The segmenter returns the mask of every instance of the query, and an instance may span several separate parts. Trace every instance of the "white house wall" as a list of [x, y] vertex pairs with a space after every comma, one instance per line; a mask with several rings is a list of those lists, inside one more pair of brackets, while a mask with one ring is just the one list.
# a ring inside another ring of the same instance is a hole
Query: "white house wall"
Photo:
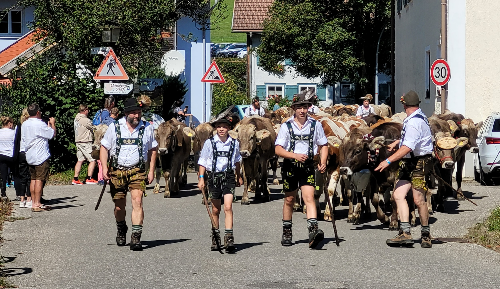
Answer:
[[494, 111], [500, 111], [500, 106], [498, 102], [500, 71], [499, 49], [500, 47], [500, 20], [498, 16], [498, 11], [500, 11], [500, 1], [480, 0], [467, 0], [466, 15], [466, 25], [465, 29], [466, 33], [465, 49], [466, 65], [465, 89], [467, 97], [465, 104], [465, 114], [476, 122], [483, 121]]
[[425, 114], [429, 116], [432, 115], [435, 109], [435, 85], [430, 83], [430, 99], [424, 99], [426, 94], [426, 78], [430, 74], [426, 67], [426, 49], [430, 50], [430, 54], [431, 62], [438, 58], [440, 49], [439, 45], [441, 20], [441, 5], [439, 0], [414, 0], [401, 10], [399, 16], [396, 9], [395, 30], [396, 41], [395, 46], [396, 65], [395, 80], [396, 112], [399, 112], [403, 110], [399, 97], [410, 90], [415, 90], [422, 100], [421, 107]]
[[[0, 52], [6, 48], [12, 44], [21, 37], [26, 34], [30, 31], [28, 26], [34, 19], [34, 7], [27, 7], [22, 14], [22, 20], [24, 24], [22, 27], [22, 33], [18, 34], [0, 34]], [[13, 6], [18, 0], [0, 0], [0, 11], [2, 11]]]
[[[299, 75], [292, 66], [286, 65], [285, 64], [286, 72], [283, 76], [279, 76], [271, 74], [267, 72], [259, 66], [257, 64], [257, 57], [256, 53], [252, 53], [251, 68], [252, 73], [251, 78], [251, 87], [252, 89], [251, 94], [256, 95], [257, 86], [260, 85], [276, 84], [277, 85], [308, 85], [306, 84], [316, 85], [321, 83], [321, 78], [315, 78], [311, 79]], [[332, 86], [326, 86], [326, 94], [325, 101], [320, 102], [320, 105], [325, 106], [330, 105], [333, 101], [334, 92]], [[253, 34], [252, 39], [252, 47], [254, 48], [258, 47], [261, 43], [261, 36], [258, 34]]]

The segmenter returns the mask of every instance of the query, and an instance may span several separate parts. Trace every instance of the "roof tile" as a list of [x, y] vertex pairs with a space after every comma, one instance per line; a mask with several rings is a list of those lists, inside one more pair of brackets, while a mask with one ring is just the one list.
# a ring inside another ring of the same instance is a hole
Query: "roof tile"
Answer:
[[263, 32], [263, 24], [264, 20], [268, 17], [268, 12], [269, 8], [274, 1], [275, 0], [235, 0], [234, 7], [232, 28], [233, 32]]
[[37, 43], [35, 40], [35, 32], [37, 31], [32, 31], [21, 38], [0, 52], [0, 67], [17, 57]]

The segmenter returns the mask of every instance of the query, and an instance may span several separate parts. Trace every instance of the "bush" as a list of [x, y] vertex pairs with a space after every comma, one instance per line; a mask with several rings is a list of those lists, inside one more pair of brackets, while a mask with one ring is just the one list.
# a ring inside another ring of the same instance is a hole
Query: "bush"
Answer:
[[74, 143], [74, 119], [78, 111], [79, 104], [87, 104], [90, 110], [89, 117], [90, 119], [103, 103], [104, 96], [103, 92], [90, 77], [81, 79], [77, 75], [75, 62], [68, 58], [71, 57], [56, 50], [48, 50], [41, 56], [36, 57], [27, 63], [16, 72], [20, 77], [13, 77], [11, 86], [1, 86], [0, 93], [2, 115], [12, 116], [15, 120], [19, 120], [22, 110], [32, 103], [39, 103], [44, 117], [55, 117], [57, 130], [55, 138], [49, 142], [51, 154], [51, 172], [57, 172], [72, 168], [76, 160], [76, 147]]
[[246, 62], [244, 59], [226, 58], [218, 58], [216, 61], [226, 82], [223, 84], [214, 84], [213, 88], [212, 111], [211, 110], [212, 115], [216, 115], [229, 106], [234, 104], [236, 105], [249, 104], [251, 100], [247, 97], [246, 82]]

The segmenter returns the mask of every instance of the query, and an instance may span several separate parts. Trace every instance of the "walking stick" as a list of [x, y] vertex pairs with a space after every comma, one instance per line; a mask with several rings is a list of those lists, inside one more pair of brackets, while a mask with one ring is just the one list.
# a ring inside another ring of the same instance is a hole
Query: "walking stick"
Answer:
[[[212, 224], [212, 233], [215, 237], [216, 233], [216, 226], [215, 221], [209, 207], [207, 198], [205, 194], [205, 190], [203, 187], [201, 190], [205, 205], [209, 216]], [[219, 238], [215, 238], [217, 247], [217, 250], [222, 254], [224, 254], [221, 247], [220, 240]]]
[[328, 195], [327, 194], [326, 200], [327, 198], [327, 203], [330, 209], [332, 216], [332, 222], [335, 238], [336, 245], [339, 246], [339, 239], [335, 222], [335, 208], [332, 204]]
[[432, 174], [447, 186], [452, 189], [452, 190], [458, 194], [459, 194], [463, 197], [468, 201], [475, 205], [475, 206], [479, 206], [477, 204], [468, 198], [461, 192], [460, 192], [454, 188], [443, 179], [434, 172], [436, 171], [433, 171]]
[[101, 202], [103, 195], [105, 191], [106, 187], [108, 181], [105, 181], [99, 197], [97, 203], [95, 207], [95, 210], [97, 210]]

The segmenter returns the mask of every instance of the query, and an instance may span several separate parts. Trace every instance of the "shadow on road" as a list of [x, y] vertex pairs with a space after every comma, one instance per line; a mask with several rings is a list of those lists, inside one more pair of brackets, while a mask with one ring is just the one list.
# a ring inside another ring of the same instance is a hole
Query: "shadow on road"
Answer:
[[[20, 275], [29, 274], [33, 272], [33, 270], [34, 269], [25, 267], [26, 268], [1, 268], [0, 266], [0, 275], [3, 276], [8, 277]], [[2, 256], [1, 259], [1, 263], [6, 264], [4, 263], [9, 263], [15, 260], [18, 257], [8, 257]]]
[[262, 245], [270, 242], [257, 242], [255, 243], [241, 243], [235, 244], [236, 249], [235, 252], [241, 251], [252, 247]]
[[148, 249], [160, 246], [177, 243], [184, 242], [192, 239], [172, 239], [170, 240], [161, 240], [143, 241], [141, 242], [143, 246], [143, 249]]
[[[331, 243], [335, 245], [335, 238], [324, 238], [318, 245], [314, 250], [325, 250], [327, 249], [323, 249], [324, 245]], [[303, 239], [305, 240], [299, 240], [295, 241], [295, 245], [298, 244], [305, 243], [309, 243], [309, 240], [307, 239]], [[341, 243], [345, 241], [346, 240], [340, 237], [339, 238], [339, 243]]]

